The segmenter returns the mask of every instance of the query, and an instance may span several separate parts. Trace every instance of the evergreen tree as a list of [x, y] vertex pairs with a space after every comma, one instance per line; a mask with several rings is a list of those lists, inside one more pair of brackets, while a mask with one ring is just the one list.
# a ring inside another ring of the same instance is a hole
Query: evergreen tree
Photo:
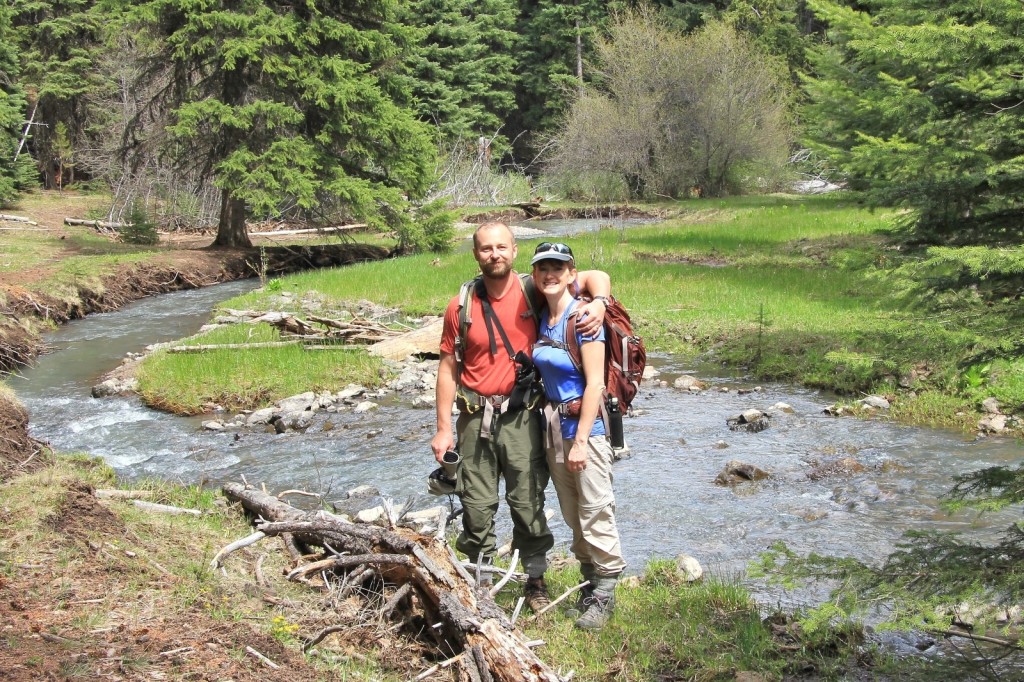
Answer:
[[389, 1], [365, 0], [356, 3], [259, 1], [152, 0], [124, 5], [130, 25], [155, 48], [147, 78], [158, 79], [170, 68], [169, 83], [139, 116], [164, 109], [172, 113], [170, 154], [184, 167], [212, 178], [221, 191], [221, 207], [216, 246], [248, 246], [245, 217], [277, 215], [285, 203], [309, 210], [335, 200], [351, 215], [381, 229], [397, 229], [404, 243], [412, 233], [408, 200], [422, 197], [429, 184], [434, 152], [426, 127], [394, 100], [406, 96], [393, 71], [403, 58], [407, 30], [394, 22]]
[[89, 124], [89, 115], [86, 100], [88, 94], [106, 86], [95, 67], [98, 52], [102, 49], [102, 22], [91, 0], [13, 0], [13, 18], [22, 52], [22, 81], [26, 90], [33, 94], [36, 107], [32, 141], [32, 151], [41, 169], [46, 187], [59, 187], [75, 181], [75, 151], [84, 141]]
[[804, 113], [813, 147], [830, 158], [847, 174], [851, 186], [865, 190], [871, 203], [913, 208], [907, 223], [917, 238], [937, 242], [1021, 241], [1024, 213], [1024, 83], [1020, 75], [1024, 57], [1024, 39], [1020, 32], [1022, 14], [1019, 0], [995, 0], [985, 3], [930, 0], [862, 0], [859, 11], [829, 0], [809, 0], [809, 6], [829, 25], [830, 44], [812, 53], [814, 72], [805, 85], [809, 101]]
[[25, 115], [25, 99], [18, 82], [18, 60], [10, 18], [10, 11], [6, 5], [0, 5], [0, 205], [7, 203], [16, 196], [19, 186], [18, 167], [15, 161], [23, 128]]
[[591, 77], [586, 63], [591, 59], [595, 43], [611, 12], [625, 7], [625, 2], [601, 2], [597, 0], [524, 0], [520, 3], [519, 32], [523, 39], [519, 61], [521, 76], [517, 93], [516, 114], [512, 121], [511, 131], [516, 139], [515, 151], [518, 158], [529, 161], [536, 154], [543, 138], [554, 130], [566, 112], [570, 101], [579, 95], [582, 87]]
[[514, 54], [516, 50], [516, 37], [514, 33], [515, 9], [511, 0], [413, 0], [402, 5], [401, 19], [416, 30], [415, 47], [410, 51], [405, 70], [415, 109], [422, 120], [436, 125], [445, 141], [474, 140], [479, 136], [493, 137], [504, 127], [506, 114], [514, 107]]
[[767, 53], [784, 58], [789, 66], [795, 82], [797, 73], [806, 69], [806, 59], [805, 52], [807, 48], [804, 31], [810, 32], [815, 26], [810, 13], [806, 9], [803, 0], [732, 0], [728, 8], [723, 14], [723, 19], [735, 28], [752, 36], [761, 48]]

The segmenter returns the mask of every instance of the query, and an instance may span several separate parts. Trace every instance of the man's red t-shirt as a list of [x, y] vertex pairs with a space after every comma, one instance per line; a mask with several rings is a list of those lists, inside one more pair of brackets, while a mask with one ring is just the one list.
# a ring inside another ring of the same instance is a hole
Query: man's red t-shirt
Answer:
[[[491, 354], [489, 337], [480, 299], [475, 294], [471, 296], [470, 323], [466, 339], [463, 344], [464, 352], [461, 385], [482, 395], [510, 395], [515, 383], [515, 367], [496, 327], [494, 333], [497, 350], [496, 356]], [[537, 327], [526, 301], [522, 286], [514, 280], [507, 292], [499, 299], [490, 298], [490, 303], [512, 346], [512, 353], [523, 350], [530, 354], [537, 339]], [[459, 333], [459, 296], [455, 295], [449, 303], [445, 314], [440, 349], [443, 353], [454, 354], [455, 340]], [[512, 277], [520, 276], [513, 272]]]

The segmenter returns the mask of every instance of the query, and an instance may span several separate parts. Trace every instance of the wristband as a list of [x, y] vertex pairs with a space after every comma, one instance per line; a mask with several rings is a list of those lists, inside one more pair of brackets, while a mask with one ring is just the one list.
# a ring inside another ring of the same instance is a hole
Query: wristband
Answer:
[[591, 300], [597, 301], [601, 301], [607, 311], [609, 305], [609, 301], [607, 296], [602, 296], [593, 296]]

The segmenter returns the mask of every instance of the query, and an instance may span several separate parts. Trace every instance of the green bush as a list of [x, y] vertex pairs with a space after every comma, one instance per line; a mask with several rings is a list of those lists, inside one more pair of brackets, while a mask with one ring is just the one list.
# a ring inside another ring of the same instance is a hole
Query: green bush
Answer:
[[131, 205], [128, 215], [128, 223], [119, 229], [121, 240], [126, 243], [146, 245], [151, 245], [159, 242], [156, 225], [150, 217], [143, 202], [136, 200]]

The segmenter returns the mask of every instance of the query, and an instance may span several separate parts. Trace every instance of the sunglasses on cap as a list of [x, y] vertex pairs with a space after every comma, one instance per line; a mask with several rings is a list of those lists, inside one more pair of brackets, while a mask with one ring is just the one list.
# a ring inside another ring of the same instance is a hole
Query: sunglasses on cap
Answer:
[[531, 261], [531, 265], [543, 260], [575, 261], [572, 251], [566, 244], [558, 242], [542, 242], [536, 247], [534, 255]]

